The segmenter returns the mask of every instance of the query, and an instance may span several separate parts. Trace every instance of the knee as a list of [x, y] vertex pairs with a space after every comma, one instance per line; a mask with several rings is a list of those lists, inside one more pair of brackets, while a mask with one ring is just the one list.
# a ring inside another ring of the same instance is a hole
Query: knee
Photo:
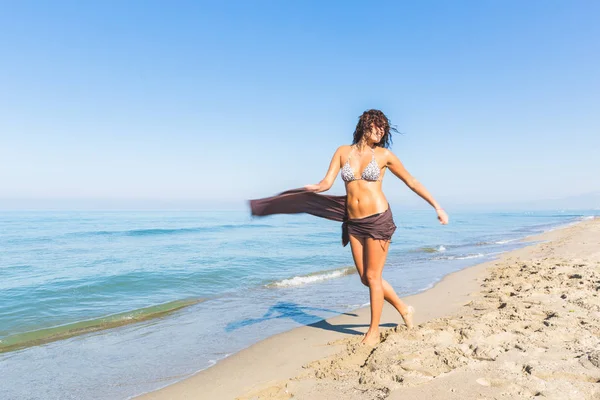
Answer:
[[367, 273], [364, 277], [363, 284], [370, 287], [375, 286], [381, 286], [382, 284], [382, 279], [380, 275], [376, 274], [371, 274]]
[[368, 287], [369, 286], [369, 282], [366, 276], [367, 275], [362, 275], [361, 278], [361, 282], [363, 285]]

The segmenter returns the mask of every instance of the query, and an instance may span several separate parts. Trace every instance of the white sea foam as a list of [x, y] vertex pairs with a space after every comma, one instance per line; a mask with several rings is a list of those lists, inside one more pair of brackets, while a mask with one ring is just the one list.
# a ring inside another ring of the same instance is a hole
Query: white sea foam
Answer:
[[457, 256], [447, 256], [435, 257], [434, 260], [460, 260], [478, 258], [483, 257], [486, 255], [482, 253], [478, 253], [476, 254], [472, 254]]
[[434, 287], [439, 280], [435, 280], [422, 288], [417, 290], [418, 293], [420, 293], [428, 290]]
[[519, 239], [508, 239], [504, 240], [501, 240], [493, 243], [498, 244], [504, 244], [512, 242], [517, 240]]
[[309, 284], [337, 278], [352, 274], [356, 272], [355, 268], [351, 267], [340, 268], [340, 269], [325, 271], [320, 272], [301, 276], [296, 276], [292, 278], [286, 279], [268, 284], [267, 287], [291, 287]]
[[456, 259], [466, 259], [477, 258], [484, 257], [484, 254], [480, 253], [476, 253], [478, 254], [473, 254], [469, 255], [456, 257]]

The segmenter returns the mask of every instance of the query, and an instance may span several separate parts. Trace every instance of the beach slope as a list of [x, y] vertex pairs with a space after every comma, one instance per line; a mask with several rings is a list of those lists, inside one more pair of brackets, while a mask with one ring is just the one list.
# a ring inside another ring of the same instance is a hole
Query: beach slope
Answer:
[[361, 334], [367, 330], [369, 318], [368, 308], [277, 335], [254, 345], [185, 380], [139, 397], [137, 399], [361, 399], [529, 399], [533, 397], [565, 400], [600, 399], [600, 219], [596, 218], [529, 238], [531, 245], [502, 255], [498, 260], [478, 265], [449, 275], [428, 291], [406, 298], [417, 310], [415, 330], [406, 330], [395, 310], [386, 305], [382, 320], [382, 342], [374, 348], [359, 345]]

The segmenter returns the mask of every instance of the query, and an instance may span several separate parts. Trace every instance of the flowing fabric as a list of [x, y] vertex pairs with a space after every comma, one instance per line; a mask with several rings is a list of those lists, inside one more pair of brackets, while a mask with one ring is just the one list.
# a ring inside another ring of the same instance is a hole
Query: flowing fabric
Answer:
[[340, 196], [322, 195], [301, 188], [283, 192], [275, 196], [250, 201], [251, 214], [255, 216], [263, 216], [275, 214], [290, 214], [305, 213], [335, 221], [342, 222], [342, 243], [345, 247], [349, 241], [349, 234], [358, 237], [368, 237], [381, 240], [390, 240], [396, 228], [389, 205], [385, 212], [358, 219], [348, 219], [346, 204], [347, 196]]

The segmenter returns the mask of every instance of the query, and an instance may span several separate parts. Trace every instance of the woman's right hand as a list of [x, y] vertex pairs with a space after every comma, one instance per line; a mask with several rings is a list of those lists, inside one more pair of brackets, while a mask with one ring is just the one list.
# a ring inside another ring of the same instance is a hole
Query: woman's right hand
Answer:
[[320, 190], [320, 185], [318, 184], [312, 184], [310, 185], [305, 185], [304, 188], [309, 191], [314, 192], [319, 192]]
[[438, 215], [438, 219], [442, 225], [448, 224], [448, 216], [444, 210], [442, 209], [436, 209], [437, 215]]

